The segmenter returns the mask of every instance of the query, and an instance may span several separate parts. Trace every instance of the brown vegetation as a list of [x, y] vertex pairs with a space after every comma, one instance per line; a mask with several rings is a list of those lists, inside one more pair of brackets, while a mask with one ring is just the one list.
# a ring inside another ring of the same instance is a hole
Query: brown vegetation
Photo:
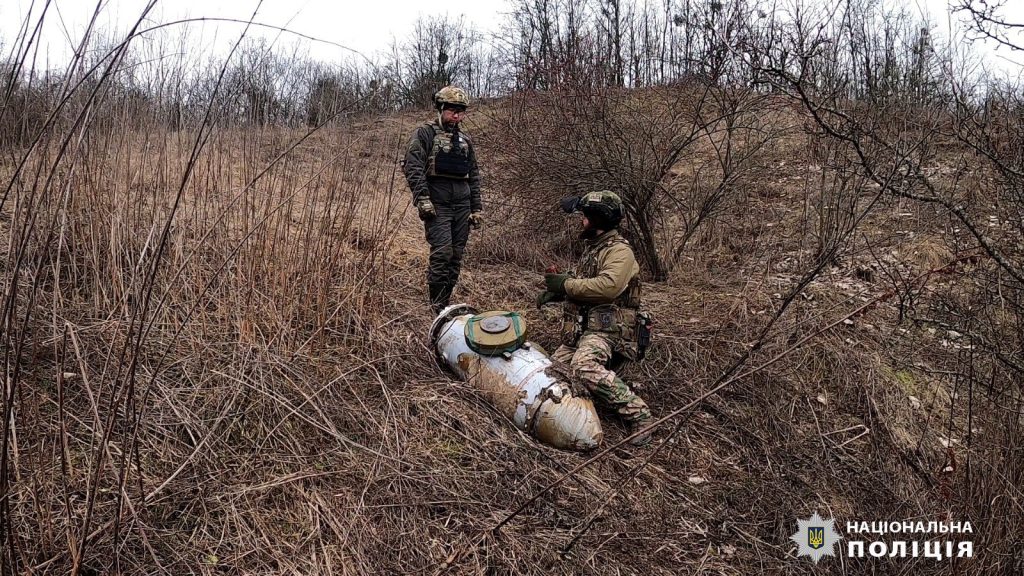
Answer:
[[[0, 215], [3, 275], [4, 433], [0, 464], [0, 573], [598, 574], [1020, 573], [1024, 459], [1020, 459], [1024, 241], [1019, 90], [991, 88], [981, 100], [960, 84], [925, 82], [927, 46], [911, 64], [891, 61], [845, 86], [820, 57], [826, 27], [735, 28], [751, 11], [721, 4], [708, 15], [718, 33], [662, 37], [674, 65], [659, 69], [628, 49], [631, 26], [615, 2], [601, 2], [605, 45], [579, 30], [520, 11], [516, 17], [548, 31], [511, 73], [519, 89], [478, 108], [469, 120], [486, 176], [487, 226], [473, 235], [456, 299], [480, 308], [522, 310], [539, 345], [554, 348], [558, 320], [533, 307], [544, 264], [572, 262], [575, 231], [553, 204], [565, 191], [618, 187], [631, 207], [625, 228], [645, 257], [645, 301], [656, 317], [656, 341], [646, 360], [622, 373], [663, 419], [651, 447], [579, 455], [547, 448], [518, 431], [435, 363], [425, 335], [431, 319], [423, 287], [426, 248], [397, 163], [422, 110], [378, 113], [417, 100], [430, 82], [452, 80], [438, 58], [402, 78], [410, 95], [359, 87], [365, 79], [311, 82], [308, 107], [263, 92], [259, 80], [280, 78], [262, 59], [227, 59], [185, 98], [170, 88], [131, 91], [127, 51], [73, 64], [64, 84], [13, 70], [4, 96]], [[815, 509], [838, 520], [949, 520], [973, 523], [973, 559], [833, 558], [816, 566], [795, 555], [789, 536]], [[860, 65], [897, 52], [866, 42], [867, 12], [846, 46]], [[607, 447], [624, 437], [618, 422], [605, 417]], [[585, 64], [592, 55], [613, 66], [588, 76]], [[417, 36], [432, 52], [437, 31], [425, 24]], [[694, 55], [715, 66], [691, 70]]]

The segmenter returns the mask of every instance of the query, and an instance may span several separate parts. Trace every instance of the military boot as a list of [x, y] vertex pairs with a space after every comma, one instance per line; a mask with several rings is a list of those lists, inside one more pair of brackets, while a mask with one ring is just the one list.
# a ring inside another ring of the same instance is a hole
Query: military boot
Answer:
[[442, 310], [448, 306], [451, 293], [450, 289], [446, 283], [428, 283], [428, 291], [431, 308], [434, 314], [439, 314]]
[[[611, 385], [610, 396], [607, 400], [609, 404], [615, 407], [618, 414], [626, 424], [630, 435], [646, 426], [651, 420], [651, 412], [644, 400], [634, 393], [621, 378], [615, 376]], [[646, 432], [630, 441], [633, 446], [641, 446], [650, 442], [651, 438], [650, 432]]]
[[446, 306], [450, 305], [451, 297], [454, 290], [455, 284], [449, 283], [445, 285], [444, 290], [442, 294], [442, 299]]
[[[626, 421], [628, 436], [645, 428], [651, 423], [652, 419], [649, 414], [645, 417]], [[652, 429], [647, 429], [637, 436], [628, 441], [630, 445], [639, 447], [645, 446], [651, 442], [653, 433]]]

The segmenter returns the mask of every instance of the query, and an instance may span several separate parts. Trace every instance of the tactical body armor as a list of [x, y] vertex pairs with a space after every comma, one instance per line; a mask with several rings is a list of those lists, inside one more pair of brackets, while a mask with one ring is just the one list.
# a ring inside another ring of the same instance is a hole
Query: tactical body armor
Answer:
[[[608, 336], [613, 345], [614, 352], [629, 360], [636, 360], [639, 356], [637, 337], [638, 322], [646, 325], [647, 319], [640, 310], [641, 283], [638, 275], [633, 275], [625, 289], [612, 302], [601, 304], [585, 304], [568, 299], [564, 307], [565, 313], [563, 325], [563, 343], [573, 347], [586, 331], [600, 332]], [[598, 265], [602, 253], [617, 244], [629, 245], [626, 239], [615, 234], [604, 240], [596, 242], [585, 251], [576, 270], [575, 276], [581, 278], [591, 278], [599, 274]]]
[[428, 123], [424, 126], [431, 129], [434, 133], [427, 159], [427, 177], [438, 177], [462, 180], [468, 180], [472, 167], [470, 152], [471, 142], [467, 136], [458, 131], [448, 132], [438, 129], [437, 124]]

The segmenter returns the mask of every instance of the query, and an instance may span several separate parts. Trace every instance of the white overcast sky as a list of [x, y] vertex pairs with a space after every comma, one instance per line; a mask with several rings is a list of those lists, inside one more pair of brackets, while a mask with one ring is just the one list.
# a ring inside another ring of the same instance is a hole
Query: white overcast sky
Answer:
[[[444, 16], [454, 19], [461, 17], [482, 32], [495, 31], [511, 9], [511, 0], [465, 0], [448, 2], [431, 0], [264, 0], [255, 19], [259, 22], [284, 27], [299, 33], [349, 47], [370, 57], [390, 46], [393, 38], [403, 39], [420, 16]], [[89, 0], [53, 0], [46, 30], [45, 54], [39, 55], [54, 63], [66, 60], [73, 40], [79, 39], [97, 3]], [[254, 0], [165, 0], [158, 2], [149, 19], [155, 23], [190, 17], [213, 17], [247, 19], [260, 3]], [[4, 53], [8, 53], [19, 26], [31, 5], [37, 11], [44, 0], [0, 0], [0, 35]], [[146, 0], [106, 0], [99, 21], [100, 27], [124, 30], [128, 22], [134, 22], [146, 4]], [[242, 31], [241, 25], [233, 24], [192, 24], [188, 35], [197, 45], [215, 41], [226, 45]], [[929, 16], [943, 35], [949, 35], [948, 0], [908, 0], [907, 7]], [[1006, 50], [981, 49], [987, 62], [1015, 76], [1024, 68], [1024, 53], [1012, 54]], [[330, 44], [307, 42], [311, 55], [321, 60], [336, 60], [346, 56], [346, 51]], [[1005, 15], [1019, 22], [1024, 22], [1024, 0], [1009, 0]], [[259, 34], [272, 37], [277, 33], [265, 30]], [[664, 0], [649, 0], [660, 4]]]
[[[261, 4], [256, 0], [160, 0], [148, 18], [154, 23], [197, 17], [227, 18], [248, 20], [259, 5], [254, 21], [284, 28], [309, 36], [345, 46], [370, 56], [389, 47], [394, 37], [400, 38], [411, 30], [415, 21], [422, 16], [446, 16], [457, 19], [461, 16], [482, 31], [494, 29], [508, 11], [507, 0], [467, 0], [459, 2], [392, 0], [266, 0]], [[69, 54], [69, 39], [79, 39], [96, 7], [96, 0], [54, 0], [47, 17], [46, 35], [52, 60], [59, 60], [62, 52]], [[9, 52], [9, 46], [30, 7], [37, 12], [45, 0], [0, 0], [0, 36], [3, 40], [4, 52]], [[139, 17], [147, 0], [106, 0], [98, 23], [101, 28], [124, 30]], [[230, 44], [244, 28], [241, 24], [205, 24], [189, 24], [190, 36], [198, 42], [209, 42], [215, 38], [218, 44]], [[315, 57], [327, 60], [344, 56], [347, 51], [327, 43], [305, 42]], [[276, 37], [277, 31], [254, 29], [248, 35]]]

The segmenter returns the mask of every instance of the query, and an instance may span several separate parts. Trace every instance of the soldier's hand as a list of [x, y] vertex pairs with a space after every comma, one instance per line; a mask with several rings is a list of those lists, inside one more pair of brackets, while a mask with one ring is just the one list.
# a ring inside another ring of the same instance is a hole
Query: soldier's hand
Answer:
[[569, 274], [545, 273], [545, 284], [548, 291], [558, 294], [565, 294], [565, 290], [564, 285], [566, 281], [570, 276]]
[[437, 216], [436, 211], [432, 203], [429, 199], [422, 199], [416, 203], [419, 218], [423, 221], [431, 220]]
[[483, 222], [483, 218], [479, 212], [472, 212], [469, 217], [469, 222], [470, 226], [474, 229], [481, 229]]
[[549, 291], [545, 291], [538, 296], [536, 301], [538, 309], [551, 302], [559, 302], [565, 299], [563, 294], [557, 294]]

